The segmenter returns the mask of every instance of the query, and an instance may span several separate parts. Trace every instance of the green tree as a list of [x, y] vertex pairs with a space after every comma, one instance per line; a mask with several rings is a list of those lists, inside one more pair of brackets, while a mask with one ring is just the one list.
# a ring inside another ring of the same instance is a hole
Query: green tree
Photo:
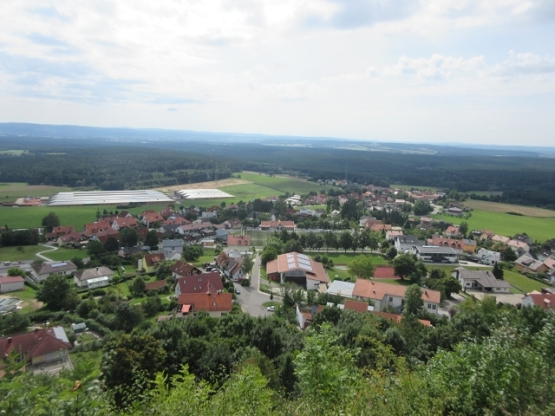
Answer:
[[119, 243], [115, 237], [111, 236], [109, 236], [106, 241], [104, 245], [105, 250], [110, 253], [118, 251], [119, 247]]
[[327, 252], [330, 248], [334, 248], [334, 249], [338, 247], [338, 242], [337, 237], [333, 232], [329, 231], [324, 234], [324, 240]]
[[276, 248], [272, 246], [265, 247], [261, 255], [261, 262], [264, 267], [268, 262], [276, 259], [278, 254]]
[[284, 244], [279, 238], [275, 237], [271, 237], [266, 240], [264, 248], [273, 247], [276, 249], [278, 255], [283, 253]]
[[373, 265], [371, 256], [365, 255], [361, 255], [352, 260], [351, 264], [349, 264], [348, 269], [349, 273], [352, 275], [362, 279], [371, 279], [374, 275], [375, 270], [375, 266]]
[[157, 232], [155, 231], [157, 230], [150, 230], [147, 234], [144, 244], [150, 247], [154, 247], [158, 246], [159, 241]]
[[254, 263], [252, 259], [249, 255], [245, 255], [243, 258], [242, 266], [241, 267], [243, 271], [244, 274], [246, 275], [250, 274], [254, 265]]
[[468, 223], [464, 221], [460, 223], [459, 227], [459, 231], [463, 236], [467, 236], [466, 235], [468, 231]]
[[45, 227], [45, 228], [47, 232], [52, 232], [53, 227], [58, 227], [60, 226], [60, 222], [59, 218], [57, 214], [53, 212], [50, 212], [49, 214], [42, 219], [42, 226]]
[[87, 245], [87, 252], [91, 258], [98, 259], [104, 255], [105, 253], [106, 255], [106, 250], [104, 246], [100, 241], [96, 240], [91, 240]]
[[53, 274], [48, 276], [37, 292], [37, 300], [45, 303], [49, 309], [54, 311], [64, 309], [66, 305], [66, 298], [72, 288], [70, 282], [65, 275]]
[[345, 231], [341, 233], [339, 240], [340, 247], [344, 249], [345, 252], [352, 247], [353, 238], [350, 232], [349, 231]]
[[138, 297], [143, 295], [146, 284], [144, 280], [141, 276], [137, 276], [128, 286], [129, 286], [129, 290], [131, 294], [135, 297]]
[[146, 316], [148, 317], [152, 317], [156, 315], [156, 314], [164, 309], [164, 307], [162, 304], [161, 299], [157, 296], [148, 296], [145, 302], [144, 301], [141, 305]]
[[414, 214], [418, 216], [422, 216], [427, 214], [433, 211], [433, 207], [427, 202], [422, 200], [418, 200], [414, 205], [413, 210]]
[[137, 232], [134, 228], [126, 227], [120, 231], [121, 238], [121, 242], [124, 247], [132, 247], [136, 246], [139, 240], [139, 237]]
[[303, 253], [303, 248], [299, 240], [295, 240], [291, 239], [284, 246], [284, 252], [287, 253], [292, 252]]
[[501, 253], [501, 256], [504, 261], [511, 262], [515, 261], [517, 258], [517, 256], [514, 250], [510, 247], [506, 247]]
[[492, 271], [492, 273], [495, 277], [497, 279], [503, 280], [504, 276], [503, 266], [498, 262], [495, 262]]
[[407, 254], [402, 254], [398, 256], [393, 260], [393, 264], [395, 273], [399, 278], [404, 279], [417, 271], [416, 257], [412, 254], [406, 253]]
[[0, 315], [0, 334], [4, 335], [8, 335], [25, 331], [30, 323], [28, 316], [19, 313], [19, 312], [15, 311], [6, 315]]
[[387, 259], [392, 260], [396, 257], [398, 253], [396, 248], [393, 246], [391, 246], [387, 251], [385, 255]]
[[190, 245], [188, 246], [184, 246], [182, 252], [182, 256], [185, 261], [195, 261], [199, 259], [203, 254], [203, 251], [202, 246], [198, 245]]
[[131, 332], [133, 328], [141, 324], [144, 318], [141, 309], [138, 307], [125, 302], [120, 304], [116, 306], [115, 311], [115, 317], [114, 321], [117, 329], [122, 330], [126, 332]]
[[405, 294], [405, 300], [403, 312], [403, 315], [417, 315], [422, 308], [424, 304], [422, 297], [422, 290], [418, 285], [414, 284], [407, 287]]
[[24, 277], [26, 276], [26, 272], [22, 269], [17, 267], [10, 267], [7, 272], [7, 276], [19, 276]]

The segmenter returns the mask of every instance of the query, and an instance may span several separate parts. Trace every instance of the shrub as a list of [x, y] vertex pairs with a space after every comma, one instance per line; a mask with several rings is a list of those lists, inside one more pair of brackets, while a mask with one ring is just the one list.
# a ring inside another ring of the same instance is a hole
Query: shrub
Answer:
[[104, 296], [106, 295], [106, 291], [103, 289], [96, 289], [92, 291], [92, 295], [95, 296]]

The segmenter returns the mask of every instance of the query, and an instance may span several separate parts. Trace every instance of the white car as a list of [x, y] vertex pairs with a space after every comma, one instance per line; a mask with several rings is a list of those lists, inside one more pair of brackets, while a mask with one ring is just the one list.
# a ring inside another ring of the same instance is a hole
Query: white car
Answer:
[[275, 310], [275, 306], [269, 306], [268, 308], [267, 306], [267, 311], [272, 312], [276, 311]]

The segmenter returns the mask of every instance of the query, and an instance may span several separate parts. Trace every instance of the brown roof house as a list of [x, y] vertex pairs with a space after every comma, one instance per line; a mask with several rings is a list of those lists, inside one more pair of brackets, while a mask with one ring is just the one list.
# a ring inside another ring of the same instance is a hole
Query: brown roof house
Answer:
[[541, 273], [546, 272], [550, 269], [546, 264], [540, 261], [535, 259], [527, 253], [517, 259], [514, 263], [516, 269], [522, 272], [537, 273]]
[[52, 362], [62, 360], [65, 362], [69, 361], [68, 351], [72, 348], [63, 327], [54, 327], [52, 328], [36, 329], [33, 331], [0, 338], [0, 368], [2, 365], [2, 360], [12, 353], [19, 354], [21, 360], [34, 365], [46, 364]]
[[178, 298], [180, 294], [203, 293], [215, 293], [222, 292], [224, 288], [221, 277], [219, 272], [209, 272], [211, 273], [197, 274], [177, 279], [175, 290], [175, 297]]
[[54, 274], [64, 275], [68, 276], [72, 274], [77, 271], [77, 266], [70, 261], [66, 261], [62, 262], [44, 262], [41, 264], [32, 266], [31, 271], [31, 277], [39, 283], [42, 283], [49, 275]]
[[194, 315], [199, 312], [204, 312], [213, 317], [220, 317], [231, 312], [232, 308], [232, 293], [187, 293], [179, 295], [178, 300], [178, 313], [182, 313], [185, 316]]
[[525, 295], [522, 299], [522, 306], [528, 306], [532, 307], [536, 306], [540, 307], [545, 310], [555, 313], [555, 294], [551, 294], [539, 293], [529, 293]]
[[112, 270], [104, 266], [100, 266], [102, 267], [91, 268], [80, 271], [74, 273], [74, 281], [75, 285], [81, 288], [93, 288], [105, 286], [109, 285], [114, 274]]
[[294, 221], [284, 221], [279, 220], [275, 221], [261, 221], [260, 228], [262, 230], [276, 231], [280, 231], [283, 229], [285, 229], [289, 231], [295, 231], [296, 229], [296, 225]]
[[309, 256], [299, 253], [293, 252], [279, 255], [277, 259], [267, 263], [267, 274], [270, 279], [284, 283], [287, 281], [292, 281], [298, 284], [306, 285], [307, 290], [318, 290], [321, 284], [325, 284], [329, 283], [329, 279], [325, 270], [322, 264], [312, 260]]
[[2, 276], [0, 279], [0, 293], [6, 293], [15, 291], [24, 290], [24, 285], [25, 281], [23, 277], [19, 276]]
[[173, 278], [178, 279], [184, 277], [200, 274], [202, 274], [202, 270], [188, 263], [184, 262], [180, 260], [173, 265], [171, 269]]
[[138, 269], [144, 269], [146, 273], [154, 273], [156, 264], [165, 262], [167, 257], [162, 253], [156, 253], [152, 254], [145, 254], [142, 259], [138, 260]]
[[228, 235], [227, 238], [227, 245], [230, 247], [234, 246], [245, 247], [250, 247], [251, 245], [251, 236], [249, 235]]
[[[407, 287], [403, 286], [361, 279], [356, 279], [352, 297], [365, 300], [371, 299], [374, 303], [374, 310], [381, 311], [386, 307], [390, 307], [400, 313], [404, 303], [404, 298]], [[424, 307], [429, 313], [438, 314], [439, 307], [441, 299], [441, 295], [438, 291], [427, 289], [422, 290], [422, 299], [424, 302]]]

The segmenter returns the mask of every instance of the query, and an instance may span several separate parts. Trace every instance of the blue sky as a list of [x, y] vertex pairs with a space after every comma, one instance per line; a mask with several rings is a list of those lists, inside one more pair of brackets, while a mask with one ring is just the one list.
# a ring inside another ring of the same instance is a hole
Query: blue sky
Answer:
[[555, 0], [317, 0], [149, 1], [50, 1], [0, 2], [0, 121], [105, 126], [149, 127], [210, 131], [339, 137], [366, 140], [448, 142], [554, 146], [555, 133]]

